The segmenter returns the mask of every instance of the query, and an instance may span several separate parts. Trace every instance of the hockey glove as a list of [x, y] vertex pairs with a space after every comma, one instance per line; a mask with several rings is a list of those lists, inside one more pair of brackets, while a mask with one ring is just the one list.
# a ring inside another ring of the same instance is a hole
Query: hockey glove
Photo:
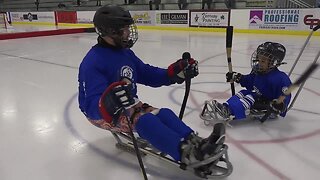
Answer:
[[134, 97], [131, 92], [133, 86], [131, 83], [129, 84], [125, 82], [121, 81], [122, 82], [116, 82], [111, 84], [105, 91], [101, 97], [99, 101], [99, 109], [104, 120], [105, 120], [110, 123], [113, 122], [114, 125], [116, 125], [119, 117], [124, 110], [125, 108], [129, 108], [133, 105], [135, 104], [135, 102]]
[[181, 59], [172, 64], [168, 67], [168, 75], [172, 83], [176, 83], [180, 84], [184, 82], [186, 78], [190, 78], [190, 79], [195, 77], [199, 74], [198, 67], [198, 61], [197, 61], [192, 58], [188, 59], [190, 60], [183, 60]]
[[286, 111], [286, 106], [284, 102], [278, 103], [277, 100], [274, 100], [270, 102], [270, 108], [272, 112], [276, 114], [280, 114]]
[[239, 83], [241, 79], [242, 75], [241, 73], [233, 72], [227, 72], [226, 74], [226, 78], [227, 82], [233, 81], [234, 82]]

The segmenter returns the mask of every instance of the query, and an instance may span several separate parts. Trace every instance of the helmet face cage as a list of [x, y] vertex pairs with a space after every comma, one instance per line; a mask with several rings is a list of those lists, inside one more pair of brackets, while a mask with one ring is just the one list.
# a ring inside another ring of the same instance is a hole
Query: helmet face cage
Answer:
[[[274, 68], [278, 66], [274, 63], [277, 61], [277, 58], [270, 53], [263, 51], [255, 51], [252, 56], [251, 59], [251, 64], [252, 70], [256, 73], [266, 73], [273, 69]], [[260, 63], [259, 65], [259, 59], [261, 63], [262, 58], [263, 59], [266, 61], [268, 61], [268, 63], [267, 67], [263, 67]]]
[[[93, 20], [94, 21], [95, 29], [98, 35], [102, 37], [108, 36], [108, 37], [112, 38], [117, 48], [131, 48], [137, 40], [138, 38], [138, 33], [137, 28], [129, 12], [120, 7], [116, 6], [105, 6], [101, 8], [96, 12], [96, 13]], [[128, 38], [123, 36], [124, 32], [129, 26], [129, 33]]]
[[[267, 42], [258, 46], [257, 50], [252, 54], [251, 59], [251, 66], [254, 73], [261, 73], [259, 74], [267, 73], [273, 69], [281, 65], [283, 60], [285, 56], [286, 50], [284, 46], [278, 43], [268, 42]], [[268, 62], [266, 66], [264, 61], [268, 61]]]
[[[135, 43], [138, 39], [138, 35], [137, 26], [134, 24], [132, 24], [128, 26], [127, 25], [119, 29], [108, 28], [102, 32], [98, 30], [99, 31], [98, 34], [102, 37], [108, 36], [113, 39], [114, 43], [115, 43], [115, 47], [120, 48], [131, 48]], [[129, 33], [128, 37], [124, 37], [123, 35], [125, 30], [125, 28], [129, 28]], [[96, 29], [97, 31], [97, 28]]]
[[136, 42], [138, 39], [138, 32], [137, 27], [134, 23], [130, 25], [129, 28], [130, 33], [127, 41], [127, 48], [131, 48]]

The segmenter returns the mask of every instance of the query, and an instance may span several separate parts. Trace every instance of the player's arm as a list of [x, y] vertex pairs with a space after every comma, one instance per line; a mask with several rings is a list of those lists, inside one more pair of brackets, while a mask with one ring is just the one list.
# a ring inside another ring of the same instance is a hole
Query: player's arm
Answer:
[[[101, 76], [98, 72], [97, 70], [88, 68], [85, 70], [81, 71], [81, 73], [79, 73], [79, 102], [81, 110], [85, 115], [88, 119], [95, 120], [103, 119], [99, 111], [98, 104], [100, 98], [104, 91], [107, 87], [108, 83], [108, 81]], [[91, 71], [88, 74], [87, 71]]]
[[136, 70], [136, 80], [135, 78], [136, 83], [142, 84], [148, 86], [155, 87], [159, 87], [165, 85], [170, 85], [171, 83], [169, 79], [167, 74], [167, 70], [163, 68], [156, 67], [145, 63], [140, 59], [136, 56], [132, 50], [131, 50], [127, 52], [135, 66]]
[[277, 96], [278, 98], [273, 100], [270, 104], [271, 109], [275, 112], [273, 113], [285, 115], [284, 113], [287, 111], [287, 108], [291, 99], [291, 93], [287, 93], [288, 87], [292, 84], [289, 78], [285, 73], [283, 76], [278, 78], [279, 79], [278, 84], [276, 87], [276, 93], [278, 94]]
[[138, 73], [137, 82], [141, 84], [147, 85], [153, 87], [159, 87], [165, 85], [169, 85], [175, 83], [181, 83], [185, 81], [186, 76], [192, 78], [198, 75], [199, 74], [198, 69], [198, 62], [191, 58], [186, 61], [186, 60], [179, 59], [178, 61], [169, 65], [167, 69], [157, 67], [147, 64], [143, 63], [139, 58], [134, 55], [135, 59], [135, 63], [137, 68]]
[[255, 74], [252, 73], [248, 74], [244, 74], [246, 75], [236, 72], [227, 72], [226, 75], [226, 81], [229, 82], [233, 81], [234, 82], [238, 83], [243, 87], [244, 87], [249, 90], [252, 89], [253, 85], [253, 81], [254, 81]]

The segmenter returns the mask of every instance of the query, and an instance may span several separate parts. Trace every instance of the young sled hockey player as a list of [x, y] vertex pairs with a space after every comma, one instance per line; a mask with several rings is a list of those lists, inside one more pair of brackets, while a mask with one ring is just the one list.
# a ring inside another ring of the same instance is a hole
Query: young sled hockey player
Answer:
[[[221, 116], [222, 119], [229, 121], [235, 119], [244, 119], [250, 110], [253, 109], [261, 110], [266, 108], [272, 111], [271, 115], [274, 117], [279, 114], [283, 117], [286, 115], [286, 110], [291, 98], [291, 95], [286, 96], [282, 93], [292, 84], [287, 74], [279, 70], [277, 67], [281, 65], [286, 53], [285, 47], [281, 44], [273, 42], [266, 42], [259, 45], [252, 55], [251, 58], [251, 62], [252, 70], [250, 74], [245, 75], [235, 72], [228, 72], [226, 75], [227, 82], [232, 81], [238, 83], [245, 88], [230, 98], [225, 103], [221, 104], [215, 100], [208, 102], [216, 113]], [[284, 100], [279, 102], [276, 100], [281, 96], [285, 96]], [[206, 109], [205, 108], [200, 116], [205, 120], [204, 113]], [[206, 108], [207, 104], [203, 107]]]
[[138, 133], [140, 137], [146, 140], [153, 146], [159, 150], [171, 156], [175, 161], [183, 163], [187, 165], [195, 162], [202, 161], [213, 156], [216, 152], [224, 143], [225, 126], [221, 123], [216, 125], [212, 133], [209, 137], [204, 139], [197, 136], [192, 129], [185, 124], [175, 115], [173, 111], [167, 108], [156, 108], [140, 101], [137, 95], [137, 83], [153, 87], [167, 86], [176, 83], [183, 83], [186, 76], [192, 78], [198, 75], [198, 62], [191, 58], [184, 60], [181, 59], [172, 64], [166, 69], [156, 67], [143, 63], [134, 53], [130, 48], [134, 45], [138, 38], [138, 32], [133, 20], [129, 12], [118, 6], [103, 6], [96, 11], [93, 21], [96, 31], [98, 35], [97, 44], [92, 47], [84, 58], [80, 66], [78, 75], [79, 87], [79, 106], [81, 110], [90, 122], [97, 127], [115, 132], [129, 133], [129, 128], [126, 117], [130, 119], [130, 126]]

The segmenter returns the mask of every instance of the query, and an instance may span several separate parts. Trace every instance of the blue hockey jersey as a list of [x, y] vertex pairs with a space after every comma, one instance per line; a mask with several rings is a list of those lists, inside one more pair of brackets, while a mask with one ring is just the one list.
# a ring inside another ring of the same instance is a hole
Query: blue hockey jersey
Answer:
[[[259, 98], [258, 97], [263, 99], [270, 100], [276, 99], [285, 94], [282, 93], [292, 84], [287, 74], [283, 72], [276, 68], [265, 74], [258, 74], [252, 73], [245, 75], [242, 76], [240, 81], [240, 85], [245, 88], [252, 91], [255, 91], [256, 98]], [[291, 97], [291, 95], [287, 95], [285, 99], [285, 103], [288, 107]], [[284, 113], [280, 115], [284, 116], [286, 114]]]
[[[96, 44], [98, 45], [93, 46], [84, 58], [80, 65], [78, 77], [79, 87], [79, 96], [78, 94], [79, 107], [86, 116], [88, 118], [94, 120], [102, 119], [98, 105], [100, 97], [108, 86], [114, 82], [120, 81], [124, 76], [132, 80], [134, 84], [138, 83], [141, 84], [153, 87], [159, 87], [163, 85], [170, 85], [171, 83], [167, 73], [167, 69], [155, 67], [144, 63], [136, 56], [132, 50], [128, 49], [116, 49], [100, 43]], [[137, 88], [136, 85], [134, 87], [133, 93], [137, 96]]]

